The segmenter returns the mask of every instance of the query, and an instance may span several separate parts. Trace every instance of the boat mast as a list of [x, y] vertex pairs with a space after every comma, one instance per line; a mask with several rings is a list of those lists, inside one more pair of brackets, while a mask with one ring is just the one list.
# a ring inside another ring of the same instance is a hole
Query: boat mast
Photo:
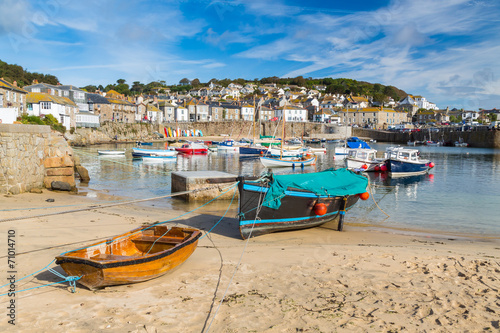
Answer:
[[285, 137], [285, 118], [286, 102], [283, 108], [282, 117], [282, 135], [281, 142], [280, 159], [284, 158], [283, 157], [283, 148]]

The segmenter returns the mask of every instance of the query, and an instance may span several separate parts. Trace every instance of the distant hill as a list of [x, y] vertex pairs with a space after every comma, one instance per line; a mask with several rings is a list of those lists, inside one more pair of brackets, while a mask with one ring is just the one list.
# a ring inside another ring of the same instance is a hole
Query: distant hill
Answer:
[[8, 81], [11, 82], [17, 81], [18, 86], [21, 87], [32, 84], [33, 80], [36, 80], [40, 83], [46, 83], [56, 85], [60, 82], [57, 77], [53, 75], [37, 73], [32, 73], [25, 70], [20, 66], [16, 65], [8, 64], [0, 60], [0, 77], [2, 77]]

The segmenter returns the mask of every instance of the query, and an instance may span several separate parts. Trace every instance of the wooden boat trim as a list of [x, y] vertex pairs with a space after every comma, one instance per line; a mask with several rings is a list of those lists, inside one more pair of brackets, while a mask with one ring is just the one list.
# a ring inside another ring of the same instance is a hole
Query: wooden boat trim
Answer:
[[[201, 236], [201, 232], [197, 230], [192, 234], [190, 239], [184, 242], [179, 243], [179, 244], [168, 250], [163, 251], [159, 253], [154, 253], [144, 257], [117, 256], [121, 259], [125, 258], [129, 258], [131, 259], [117, 261], [108, 263], [100, 263], [95, 260], [87, 258], [81, 258], [65, 256], [60, 256], [56, 258], [56, 264], [71, 263], [88, 265], [99, 269], [110, 268], [139, 264], [157, 260], [166, 257], [183, 248], [196, 242]], [[98, 244], [94, 244], [88, 247], [90, 247]], [[101, 242], [99, 245], [106, 242]]]

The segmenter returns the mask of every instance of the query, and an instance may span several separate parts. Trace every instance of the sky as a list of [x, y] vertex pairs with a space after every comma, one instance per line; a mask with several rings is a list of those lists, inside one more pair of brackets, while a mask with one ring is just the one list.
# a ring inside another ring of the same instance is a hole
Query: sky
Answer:
[[162, 80], [171, 85], [185, 78], [207, 82], [211, 79], [240, 78], [250, 80], [273, 76], [283, 77], [344, 78], [396, 86], [410, 94], [423, 96], [441, 108], [453, 107], [471, 110], [500, 108], [500, 1], [496, 0], [362, 0], [341, 1], [307, 0], [179, 0], [175, 1], [117, 0], [0, 0], [0, 60], [21, 66], [28, 71], [56, 75], [61, 83], [80, 86], [116, 83], [117, 79], [125, 79], [130, 86], [135, 81], [146, 83]]

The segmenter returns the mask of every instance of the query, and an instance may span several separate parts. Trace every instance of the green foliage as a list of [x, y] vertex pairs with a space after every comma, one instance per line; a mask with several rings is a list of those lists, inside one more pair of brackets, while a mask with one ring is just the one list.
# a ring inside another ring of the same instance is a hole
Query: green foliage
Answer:
[[98, 88], [96, 86], [92, 85], [88, 85], [84, 87], [79, 88], [81, 89], [91, 93], [94, 93]]
[[48, 125], [54, 130], [58, 131], [62, 133], [65, 133], [66, 129], [62, 124], [60, 124], [54, 116], [50, 114], [49, 114], [42, 118], [37, 116], [33, 116], [23, 115], [20, 120], [22, 124]]
[[40, 83], [46, 83], [50, 84], [57, 85], [59, 82], [58, 78], [52, 75], [37, 73], [32, 73], [25, 70], [20, 66], [16, 65], [8, 64], [0, 60], [0, 77], [2, 77], [8, 81], [11, 82], [17, 81], [18, 86], [21, 87], [32, 84], [35, 79]]

